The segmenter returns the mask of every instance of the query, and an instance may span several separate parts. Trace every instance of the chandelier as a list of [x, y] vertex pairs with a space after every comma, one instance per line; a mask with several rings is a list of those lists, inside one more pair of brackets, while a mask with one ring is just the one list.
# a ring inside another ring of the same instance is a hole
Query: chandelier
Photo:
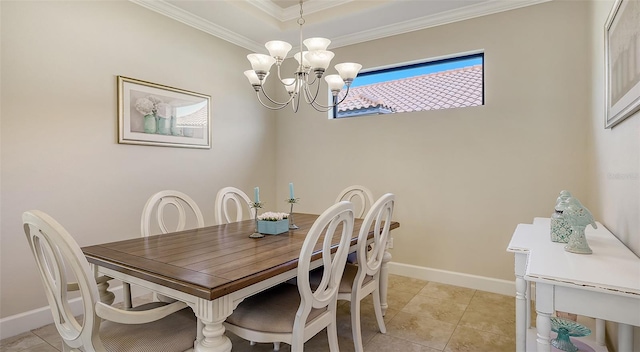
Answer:
[[[320, 104], [317, 99], [320, 88], [320, 82], [334, 55], [331, 51], [326, 50], [330, 43], [330, 39], [322, 38], [309, 38], [303, 41], [302, 27], [305, 22], [303, 15], [303, 0], [300, 0], [300, 16], [297, 21], [300, 29], [300, 50], [294, 56], [298, 63], [297, 68], [292, 77], [282, 78], [281, 73], [281, 66], [292, 47], [289, 43], [277, 40], [267, 42], [265, 46], [269, 52], [269, 55], [255, 53], [246, 55], [252, 66], [252, 70], [248, 70], [244, 72], [255, 91], [259, 102], [268, 109], [279, 110], [291, 104], [294, 112], [297, 112], [300, 104], [300, 97], [304, 94], [304, 101], [318, 111], [325, 112], [336, 107], [347, 97], [351, 83], [357, 75], [362, 65], [355, 63], [341, 63], [334, 66], [338, 73], [324, 76], [327, 85], [332, 95], [332, 103], [328, 105]], [[281, 102], [269, 96], [262, 87], [274, 63], [277, 68], [277, 77], [284, 87], [289, 96], [287, 100]], [[346, 84], [347, 91], [339, 102], [338, 95]], [[308, 50], [303, 51], [303, 43]], [[267, 99], [267, 103], [263, 100], [262, 96]]]

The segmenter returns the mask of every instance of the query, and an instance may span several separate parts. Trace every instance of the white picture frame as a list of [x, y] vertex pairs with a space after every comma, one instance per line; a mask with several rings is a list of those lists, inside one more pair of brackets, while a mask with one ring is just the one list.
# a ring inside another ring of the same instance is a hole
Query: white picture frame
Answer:
[[606, 103], [605, 128], [611, 128], [633, 114], [640, 110], [640, 0], [616, 0], [605, 24], [605, 57]]
[[181, 89], [121, 76], [117, 76], [118, 100], [118, 143], [126, 144], [211, 149], [210, 96]]

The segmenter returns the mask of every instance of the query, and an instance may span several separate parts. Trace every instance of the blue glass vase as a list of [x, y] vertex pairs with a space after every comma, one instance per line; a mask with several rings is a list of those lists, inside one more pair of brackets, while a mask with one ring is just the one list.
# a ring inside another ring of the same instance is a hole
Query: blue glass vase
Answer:
[[172, 116], [171, 119], [170, 127], [171, 133], [173, 136], [177, 136], [182, 135], [182, 128], [177, 127], [177, 118], [174, 116]]
[[160, 117], [157, 121], [158, 121], [158, 125], [157, 132], [159, 134], [165, 135], [169, 135], [170, 133], [170, 127], [171, 119], [169, 118], [164, 118]]

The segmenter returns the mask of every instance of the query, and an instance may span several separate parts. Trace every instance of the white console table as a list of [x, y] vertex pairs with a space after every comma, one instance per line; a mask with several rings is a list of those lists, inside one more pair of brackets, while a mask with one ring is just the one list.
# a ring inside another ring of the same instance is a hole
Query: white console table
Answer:
[[550, 318], [556, 310], [596, 318], [595, 338], [598, 344], [604, 344], [604, 320], [618, 322], [618, 352], [633, 352], [633, 326], [640, 326], [640, 259], [602, 225], [597, 222], [598, 230], [588, 226], [585, 231], [588, 243], [593, 251], [590, 255], [570, 253], [564, 250], [565, 244], [552, 242], [550, 238], [550, 218], [535, 218], [532, 224], [521, 224], [517, 226], [507, 250], [515, 254], [516, 296], [516, 351], [523, 352], [527, 350], [527, 333], [530, 327], [530, 295], [529, 288], [531, 282], [535, 283], [535, 296], [537, 336], [537, 352], [549, 352], [553, 348], [550, 344], [551, 326]]

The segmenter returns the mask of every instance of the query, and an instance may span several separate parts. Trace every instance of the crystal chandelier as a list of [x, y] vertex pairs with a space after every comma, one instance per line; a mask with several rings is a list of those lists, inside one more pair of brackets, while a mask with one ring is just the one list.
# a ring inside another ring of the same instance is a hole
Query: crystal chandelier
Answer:
[[[292, 47], [289, 43], [282, 41], [269, 41], [265, 45], [270, 55], [254, 53], [246, 56], [251, 63], [252, 69], [244, 72], [255, 91], [259, 102], [264, 106], [273, 110], [279, 110], [291, 104], [294, 112], [298, 111], [301, 95], [304, 95], [305, 101], [317, 111], [326, 112], [340, 104], [345, 99], [349, 92], [349, 87], [363, 65], [355, 63], [341, 63], [334, 66], [339, 74], [331, 74], [324, 77], [332, 96], [332, 104], [326, 106], [321, 104], [317, 100], [320, 89], [320, 81], [334, 56], [333, 52], [326, 50], [330, 43], [330, 39], [320, 38], [309, 38], [303, 41], [302, 27], [305, 22], [303, 15], [303, 0], [300, 0], [300, 16], [297, 22], [300, 28], [300, 50], [294, 56], [298, 64], [293, 78], [282, 78], [281, 73], [281, 65]], [[269, 96], [263, 89], [263, 85], [267, 78], [274, 63], [277, 67], [277, 76], [288, 93], [289, 97], [286, 101], [280, 102]], [[347, 91], [339, 102], [338, 95], [346, 84]], [[268, 103], [262, 100], [261, 94], [267, 99]], [[303, 51], [303, 43], [308, 50]]]

